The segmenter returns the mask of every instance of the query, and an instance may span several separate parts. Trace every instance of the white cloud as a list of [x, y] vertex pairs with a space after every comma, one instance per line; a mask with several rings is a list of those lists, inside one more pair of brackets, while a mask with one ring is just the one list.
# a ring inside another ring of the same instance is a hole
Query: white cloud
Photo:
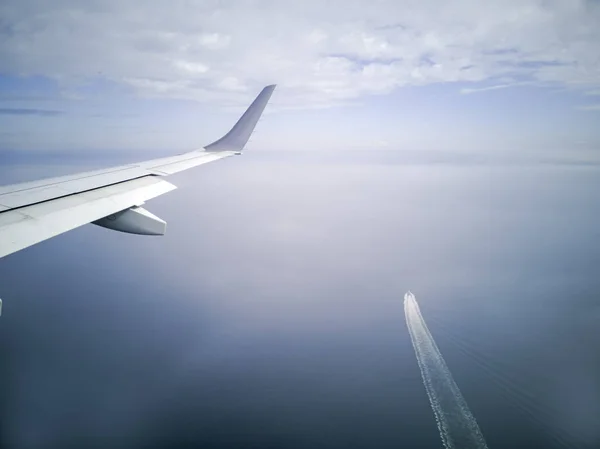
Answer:
[[182, 60], [173, 62], [175, 66], [187, 72], [192, 73], [201, 74], [205, 73], [210, 69], [206, 65], [199, 63], [195, 63]]
[[328, 37], [328, 35], [321, 30], [313, 30], [308, 36], [307, 38], [310, 43], [314, 44], [318, 44], [323, 41], [325, 41]]
[[237, 78], [230, 76], [228, 76], [219, 82], [218, 86], [222, 88], [222, 89], [234, 91], [244, 91], [248, 88], [241, 82]]
[[494, 90], [498, 90], [508, 88], [513, 86], [515, 84], [498, 84], [500, 85], [495, 85], [477, 88], [464, 88], [460, 90], [461, 95], [462, 94], [469, 94], [482, 92]]
[[585, 111], [600, 111], [600, 104], [592, 104], [590, 105], [583, 105], [578, 107], [577, 109]]
[[460, 90], [460, 94], [468, 94], [484, 92], [489, 91], [498, 90], [532, 84], [533, 83], [521, 82], [512, 82], [514, 83], [500, 84], [482, 87], [468, 88], [464, 88]]
[[230, 43], [231, 37], [227, 35], [222, 35], [218, 33], [211, 33], [209, 34], [204, 34], [200, 36], [199, 41], [201, 45], [209, 49], [215, 50], [227, 47]]
[[280, 84], [277, 101], [281, 107], [323, 106], [356, 100], [363, 95], [387, 93], [401, 86], [461, 81], [468, 82], [488, 81], [497, 84], [483, 89], [498, 89], [524, 80], [592, 88], [600, 87], [600, 60], [598, 56], [600, 37], [600, 2], [588, 0], [501, 0], [484, 2], [468, 0], [442, 2], [435, 0], [317, 0], [267, 2], [258, 0], [219, 1], [215, 0], [130, 1], [110, 0], [57, 0], [49, 3], [44, 0], [6, 0], [0, 4], [0, 70], [6, 74], [44, 75], [57, 78], [65, 82], [102, 76], [113, 82], [126, 84], [142, 94], [208, 101], [217, 98], [227, 98], [233, 103], [246, 102], [261, 85], [274, 82]]

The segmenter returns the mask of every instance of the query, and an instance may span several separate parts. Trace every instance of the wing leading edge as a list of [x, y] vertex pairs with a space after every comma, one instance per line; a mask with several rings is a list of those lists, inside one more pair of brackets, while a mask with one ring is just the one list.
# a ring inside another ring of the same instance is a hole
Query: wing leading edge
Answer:
[[246, 144], [274, 90], [275, 84], [264, 88], [234, 126], [225, 136], [203, 148], [175, 156], [151, 160], [139, 163], [15, 185], [0, 187], [0, 258], [88, 223], [93, 223], [112, 229], [136, 234], [159, 235], [164, 233], [166, 223], [141, 207], [146, 201], [175, 189], [174, 185], [159, 178], [240, 153]]

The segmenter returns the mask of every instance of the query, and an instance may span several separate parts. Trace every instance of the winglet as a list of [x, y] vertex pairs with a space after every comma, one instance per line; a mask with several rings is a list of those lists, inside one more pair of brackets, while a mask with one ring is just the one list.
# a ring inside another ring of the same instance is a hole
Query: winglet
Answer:
[[206, 151], [241, 151], [247, 142], [255, 127], [276, 86], [277, 85], [269, 85], [264, 88], [229, 132], [218, 140], [204, 147]]

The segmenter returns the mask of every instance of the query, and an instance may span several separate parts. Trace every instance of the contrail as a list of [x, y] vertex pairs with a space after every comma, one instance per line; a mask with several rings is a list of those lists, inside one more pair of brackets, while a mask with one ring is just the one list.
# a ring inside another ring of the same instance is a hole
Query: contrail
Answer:
[[472, 448], [481, 449], [487, 449], [487, 445], [474, 417], [470, 411], [441, 354], [422, 316], [414, 296], [409, 290], [404, 297], [404, 306], [406, 321], [423, 381], [437, 424], [443, 444], [446, 449], [468, 449]]

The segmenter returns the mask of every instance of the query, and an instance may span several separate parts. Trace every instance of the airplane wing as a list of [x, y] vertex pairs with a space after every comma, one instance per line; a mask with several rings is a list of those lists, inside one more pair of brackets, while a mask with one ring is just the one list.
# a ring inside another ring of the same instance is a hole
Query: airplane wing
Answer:
[[241, 153], [273, 92], [275, 84], [264, 88], [234, 126], [225, 136], [201, 149], [174, 156], [106, 169], [32, 182], [0, 187], [0, 258], [88, 223], [92, 223], [111, 229], [140, 235], [163, 235], [166, 229], [166, 222], [141, 207], [146, 201], [175, 189], [174, 185], [164, 180], [166, 176], [203, 164]]

